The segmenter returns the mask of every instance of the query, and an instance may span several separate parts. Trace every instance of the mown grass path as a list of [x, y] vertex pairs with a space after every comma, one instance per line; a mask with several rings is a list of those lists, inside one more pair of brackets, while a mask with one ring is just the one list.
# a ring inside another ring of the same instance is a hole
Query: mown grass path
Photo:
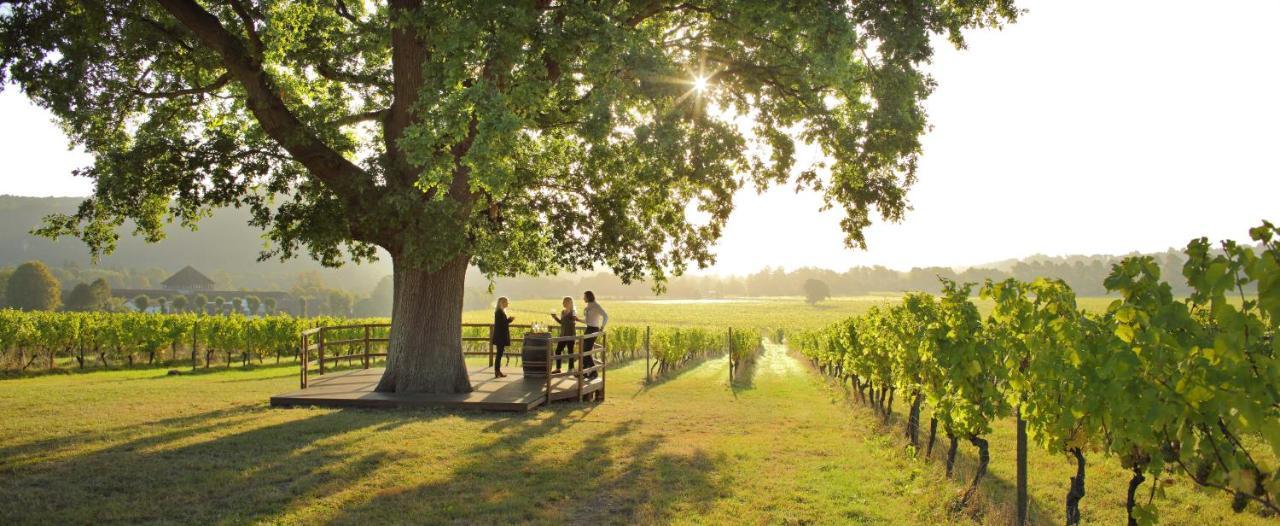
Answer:
[[778, 346], [770, 345], [746, 383], [730, 388], [725, 358], [709, 360], [644, 387], [642, 361], [610, 372], [610, 398], [605, 404], [562, 404], [526, 415], [471, 413], [268, 408], [266, 396], [295, 386], [295, 368], [271, 367], [172, 377], [157, 369], [49, 376], [0, 382], [0, 523], [339, 523], [438, 523], [555, 522], [576, 524], [731, 523], [947, 523], [946, 502], [953, 492], [936, 472], [904, 454], [832, 396], [832, 391]]

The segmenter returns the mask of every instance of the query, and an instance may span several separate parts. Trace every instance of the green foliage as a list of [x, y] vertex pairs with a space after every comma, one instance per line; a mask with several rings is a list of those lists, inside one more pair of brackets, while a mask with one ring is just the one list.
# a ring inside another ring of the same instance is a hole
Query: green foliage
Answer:
[[55, 310], [60, 306], [61, 300], [60, 285], [42, 262], [32, 261], [20, 265], [9, 278], [6, 289], [6, 306], [27, 311], [41, 310], [46, 311]]
[[[1275, 226], [1268, 222], [1250, 231], [1251, 237], [1262, 244], [1261, 254], [1229, 240], [1221, 243], [1221, 253], [1211, 254], [1208, 239], [1193, 240], [1185, 250], [1189, 257], [1182, 274], [1195, 292], [1185, 301], [1173, 299], [1167, 284], [1159, 281], [1159, 269], [1150, 258], [1132, 258], [1116, 268], [1106, 285], [1123, 296], [1109, 309], [1116, 321], [1114, 332], [1132, 365], [1132, 374], [1141, 380], [1151, 394], [1143, 419], [1116, 438], [1131, 449], [1135, 465], [1157, 475], [1169, 469], [1185, 473], [1199, 484], [1229, 493], [1241, 508], [1251, 501], [1280, 512], [1280, 471], [1271, 459], [1280, 454], [1280, 351], [1276, 336], [1280, 301], [1280, 249]], [[1257, 286], [1256, 300], [1245, 295], [1245, 289]]]
[[245, 305], [248, 310], [248, 314], [252, 316], [259, 315], [262, 304], [261, 298], [252, 295], [245, 298]]
[[1126, 394], [1116, 390], [1115, 374], [1124, 374], [1124, 367], [1115, 363], [1114, 342], [1107, 320], [1086, 314], [1077, 308], [1073, 291], [1061, 280], [1038, 279], [1033, 284], [1010, 280], [987, 283], [982, 290], [982, 297], [993, 300], [996, 305], [986, 325], [991, 343], [1005, 360], [1004, 368], [1009, 372], [1004, 391], [1011, 405], [1018, 408], [1027, 425], [1029, 437], [1047, 450], [1056, 452], [1083, 451], [1106, 444], [1104, 415], [1114, 414], [1117, 406], [1125, 404]]
[[754, 358], [762, 349], [763, 343], [763, 339], [759, 332], [749, 329], [742, 329], [734, 328], [730, 336], [730, 355], [732, 360], [736, 363], [744, 363]]
[[7, 305], [5, 295], [8, 281], [13, 272], [12, 269], [5, 268], [0, 270], [0, 305]]
[[73, 311], [87, 311], [94, 310], [95, 306], [95, 299], [90, 285], [83, 283], [78, 283], [70, 292], [65, 303], [66, 310]]
[[831, 295], [829, 286], [823, 281], [815, 279], [807, 279], [803, 286], [803, 292], [807, 302], [812, 305], [814, 305], [823, 300], [828, 299]]
[[[1262, 246], [1261, 253], [1227, 240], [1215, 254], [1203, 237], [1188, 244], [1183, 275], [1193, 293], [1185, 300], [1176, 299], [1153, 257], [1129, 257], [1114, 267], [1104, 286], [1120, 294], [1103, 315], [1080, 311], [1073, 291], [1061, 280], [987, 282], [980, 294], [994, 305], [985, 323], [969, 298], [970, 288], [944, 280], [942, 297], [908, 294], [901, 305], [878, 309], [820, 330], [792, 335], [788, 342], [829, 373], [907, 391], [922, 390], [938, 421], [947, 432], [973, 437], [989, 433], [992, 421], [1016, 406], [1026, 421], [1029, 434], [1042, 448], [1057, 452], [1103, 451], [1134, 473], [1134, 487], [1153, 474], [1151, 495], [1164, 494], [1160, 478], [1170, 471], [1184, 474], [1197, 484], [1229, 494], [1237, 511], [1252, 503], [1275, 513], [1280, 495], [1280, 343], [1276, 342], [1280, 308], [1280, 233], [1269, 221], [1249, 233]], [[1159, 518], [1153, 504], [1130, 499], [1130, 518], [1144, 525]], [[1256, 287], [1258, 295], [1251, 298], [1245, 291]]]
[[99, 278], [90, 283], [90, 289], [92, 301], [91, 308], [97, 310], [106, 309], [109, 305], [112, 297], [111, 288], [105, 279]]
[[[906, 11], [889, 2], [846, 4], [741, 0], [705, 6], [643, 2], [569, 3], [545, 10], [536, 3], [442, 2], [427, 8], [347, 2], [339, 5], [169, 2], [157, 4], [113, 0], [85, 5], [48, 2], [10, 4], [0, 16], [0, 81], [12, 81], [58, 117], [71, 140], [96, 157], [83, 174], [96, 180], [95, 193], [75, 214], [50, 216], [42, 234], [79, 236], [97, 253], [112, 249], [125, 218], [151, 241], [161, 238], [166, 218], [190, 226], [217, 206], [246, 206], [271, 243], [266, 253], [287, 258], [304, 252], [327, 264], [370, 259], [379, 245], [409, 268], [433, 269], [463, 256], [492, 276], [609, 266], [625, 280], [647, 275], [658, 278], [711, 262], [710, 248], [732, 209], [732, 193], [748, 181], [762, 188], [798, 176], [799, 185], [822, 192], [827, 205], [842, 208], [848, 245], [860, 246], [873, 208], [890, 220], [902, 217], [927, 121], [921, 104], [934, 84], [920, 68], [932, 57], [935, 34], [961, 46], [963, 29], [1002, 24], [1018, 15], [1010, 0], [930, 1]], [[819, 167], [797, 164], [798, 143], [813, 143], [830, 159]], [[693, 203], [708, 220], [692, 222], [684, 212]], [[749, 131], [733, 119], [754, 115]], [[392, 56], [414, 58], [392, 67]], [[706, 90], [691, 89], [704, 76]]]

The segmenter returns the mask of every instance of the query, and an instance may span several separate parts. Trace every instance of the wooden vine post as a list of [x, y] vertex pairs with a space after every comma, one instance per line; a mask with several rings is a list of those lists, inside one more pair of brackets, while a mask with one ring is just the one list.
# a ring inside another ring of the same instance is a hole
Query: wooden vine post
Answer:
[[645, 327], [644, 345], [646, 369], [646, 378], [645, 380], [646, 384], [651, 383], [650, 351], [650, 326]]
[[727, 350], [729, 362], [729, 382], [732, 384], [735, 374], [736, 365], [733, 350], [733, 332], [732, 327], [729, 327], [727, 334]]
[[1016, 429], [1016, 457], [1017, 462], [1016, 475], [1016, 525], [1021, 526], [1026, 525], [1028, 504], [1027, 495], [1027, 434], [1026, 423], [1021, 414], [1021, 406], [1015, 409]]

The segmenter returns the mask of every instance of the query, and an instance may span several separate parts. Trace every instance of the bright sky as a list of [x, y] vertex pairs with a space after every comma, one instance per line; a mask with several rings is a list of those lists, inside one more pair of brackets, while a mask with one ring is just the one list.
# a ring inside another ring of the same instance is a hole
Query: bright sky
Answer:
[[[1274, 67], [1280, 41], [1272, 26], [1280, 16], [1280, 2], [1261, 0], [1188, 1], [1023, 0], [1018, 3], [1029, 11], [1019, 22], [1002, 30], [970, 34], [968, 49], [957, 51], [941, 43], [931, 70], [939, 85], [926, 105], [934, 128], [925, 138], [918, 182], [909, 195], [914, 208], [901, 224], [876, 224], [867, 233], [867, 252], [844, 249], [836, 212], [818, 213], [819, 196], [778, 188], [758, 196], [750, 189], [737, 196], [737, 207], [718, 247], [719, 263], [709, 271], [743, 275], [765, 266], [846, 268], [852, 265], [880, 264], [901, 269], [925, 265], [964, 266], [1034, 254], [1115, 254], [1180, 247], [1195, 236], [1242, 239], [1262, 219], [1280, 220], [1280, 68]], [[90, 182], [70, 176], [71, 170], [88, 162], [86, 156], [67, 151], [65, 139], [46, 114], [11, 87], [0, 95], [0, 159], [5, 159], [0, 194], [35, 195], [88, 195]]]

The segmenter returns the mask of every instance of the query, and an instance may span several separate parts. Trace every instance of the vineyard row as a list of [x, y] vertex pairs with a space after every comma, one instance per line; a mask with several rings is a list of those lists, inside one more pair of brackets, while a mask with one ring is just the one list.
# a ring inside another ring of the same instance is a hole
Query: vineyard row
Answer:
[[[249, 317], [234, 314], [222, 316], [183, 314], [40, 312], [0, 310], [0, 362], [13, 369], [25, 370], [34, 367], [55, 368], [59, 360], [73, 360], [76, 367], [152, 364], [159, 360], [189, 360], [192, 365], [223, 359], [228, 365], [236, 358], [247, 364], [268, 357], [296, 359], [300, 331], [323, 326], [337, 327], [373, 323], [388, 324], [388, 319], [356, 320], [332, 317], [299, 318], [286, 315]], [[747, 359], [758, 350], [761, 338], [758, 331], [734, 328], [731, 332], [732, 344], [727, 340], [725, 331], [702, 328], [652, 327], [649, 331], [648, 345], [657, 371], [664, 372], [678, 368], [696, 358], [733, 349], [735, 363]], [[611, 355], [618, 362], [641, 357], [646, 345], [646, 327], [620, 325], [609, 328], [607, 336]], [[331, 340], [359, 340], [363, 335], [363, 328], [329, 330], [326, 336]], [[488, 336], [485, 327], [464, 327], [464, 337]], [[485, 351], [488, 344], [480, 341], [466, 341], [467, 351]], [[386, 338], [388, 328], [372, 328], [371, 338]], [[356, 351], [352, 349], [336, 349], [338, 353]]]
[[[1265, 514], [1280, 513], [1280, 359], [1277, 325], [1280, 320], [1280, 232], [1268, 222], [1250, 232], [1260, 251], [1227, 240], [1216, 250], [1203, 238], [1192, 241], [1184, 251], [1189, 258], [1181, 273], [1193, 292], [1187, 298], [1175, 298], [1151, 257], [1131, 257], [1114, 266], [1104, 286], [1118, 297], [1103, 314], [1093, 315], [1078, 309], [1073, 291], [1061, 280], [985, 282], [979, 294], [994, 303], [994, 311], [983, 320], [969, 295], [975, 285], [945, 281], [943, 295], [909, 294], [896, 306], [879, 308], [821, 330], [790, 335], [789, 342], [824, 372], [852, 387], [853, 396], [875, 408], [889, 421], [895, 396], [908, 406], [904, 434], [915, 447], [921, 447], [921, 409], [927, 406], [932, 415], [924, 451], [929, 457], [939, 430], [947, 440], [946, 469], [950, 477], [958, 441], [970, 442], [978, 451], [978, 468], [959, 505], [969, 501], [989, 463], [987, 436], [995, 420], [1012, 414], [1018, 424], [1020, 441], [1069, 456], [1077, 467], [1066, 497], [1066, 524], [1079, 524], [1087, 455], [1114, 457], [1132, 473], [1126, 502], [1130, 524], [1152, 524], [1158, 520], [1154, 497], [1163, 495], [1163, 485], [1153, 482], [1143, 489], [1144, 480], [1181, 475], [1208, 490], [1223, 492], [1238, 513], [1253, 504]], [[1019, 447], [1018, 518], [1026, 519], [1025, 447]]]

